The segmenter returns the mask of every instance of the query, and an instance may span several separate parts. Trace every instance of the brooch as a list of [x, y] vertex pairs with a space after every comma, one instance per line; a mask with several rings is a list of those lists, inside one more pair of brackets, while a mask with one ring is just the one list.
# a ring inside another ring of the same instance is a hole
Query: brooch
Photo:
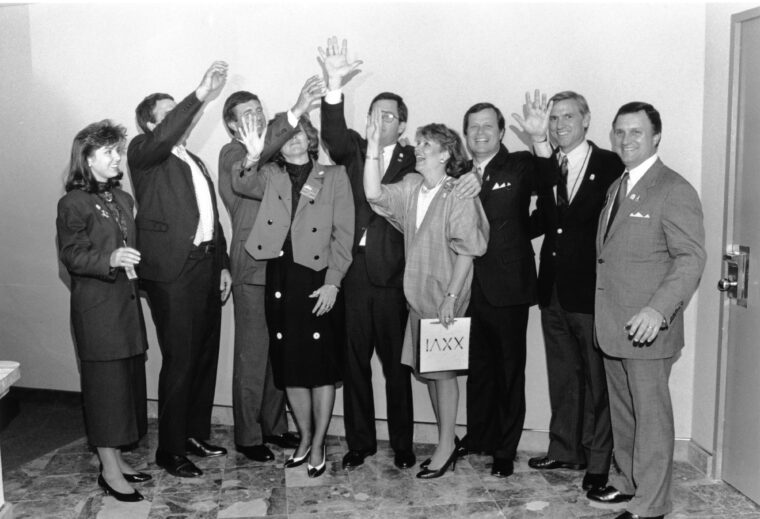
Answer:
[[101, 216], [102, 216], [106, 218], [110, 218], [110, 215], [107, 210], [103, 209], [99, 204], [95, 204], [96, 209], [100, 211]]

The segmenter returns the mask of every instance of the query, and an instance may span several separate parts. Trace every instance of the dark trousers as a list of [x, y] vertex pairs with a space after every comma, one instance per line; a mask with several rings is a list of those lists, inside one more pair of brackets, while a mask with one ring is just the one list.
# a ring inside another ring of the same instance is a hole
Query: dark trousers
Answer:
[[571, 463], [587, 464], [587, 472], [595, 474], [608, 474], [613, 444], [607, 388], [602, 352], [595, 346], [593, 314], [566, 312], [559, 303], [555, 288], [548, 306], [540, 309], [545, 346], [550, 400], [551, 404], [550, 441], [547, 454], [550, 458]]
[[215, 387], [219, 346], [221, 311], [219, 283], [219, 273], [212, 255], [189, 257], [178, 278], [171, 282], [142, 281], [148, 296], [162, 356], [162, 363], [158, 386], [159, 408], [159, 449], [174, 454], [185, 455], [185, 440], [189, 437], [208, 439], [210, 435], [210, 423]]
[[395, 450], [412, 450], [413, 428], [413, 410], [410, 368], [401, 364], [401, 354], [408, 311], [402, 288], [375, 287], [371, 284], [367, 275], [364, 253], [360, 252], [356, 255], [344, 281], [347, 338], [344, 371], [344, 417], [347, 442], [350, 450], [376, 450], [375, 414], [370, 361], [375, 349], [381, 361], [386, 384], [386, 397], [389, 435], [391, 447]]
[[265, 316], [265, 287], [260, 285], [241, 284], [233, 286], [232, 291], [235, 305], [235, 333], [232, 390], [235, 438], [236, 445], [247, 446], [263, 444], [263, 435], [279, 435], [287, 431], [287, 421], [285, 413], [285, 393], [275, 387], [269, 353], [269, 340]]
[[525, 394], [526, 335], [530, 304], [526, 304], [498, 307], [492, 306], [486, 299], [478, 283], [474, 281], [468, 314], [471, 316], [471, 333], [469, 367], [467, 386], [467, 433], [468, 447], [473, 450], [494, 452], [494, 457], [514, 460], [522, 432], [526, 413]]

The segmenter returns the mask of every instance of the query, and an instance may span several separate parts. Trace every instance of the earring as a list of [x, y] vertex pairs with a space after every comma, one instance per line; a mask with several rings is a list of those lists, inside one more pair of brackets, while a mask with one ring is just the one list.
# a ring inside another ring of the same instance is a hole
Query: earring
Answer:
[[442, 165], [445, 161], [442, 157], [439, 161]]

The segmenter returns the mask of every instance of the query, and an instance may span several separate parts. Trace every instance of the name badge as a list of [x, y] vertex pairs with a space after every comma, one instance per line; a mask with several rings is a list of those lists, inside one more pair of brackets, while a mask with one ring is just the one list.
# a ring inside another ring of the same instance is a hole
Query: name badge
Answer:
[[312, 200], [315, 200], [322, 186], [317, 187], [313, 186], [308, 183], [305, 183], [300, 192], [300, 195], [304, 196]]

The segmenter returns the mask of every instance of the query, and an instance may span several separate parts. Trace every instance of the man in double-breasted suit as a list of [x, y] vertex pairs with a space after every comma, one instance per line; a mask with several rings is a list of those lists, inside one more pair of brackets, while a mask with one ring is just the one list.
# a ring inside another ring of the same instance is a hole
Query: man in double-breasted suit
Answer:
[[[244, 247], [260, 207], [260, 198], [252, 195], [254, 176], [245, 174], [246, 169], [257, 168], [267, 162], [295, 132], [299, 117], [306, 112], [314, 99], [310, 92], [322, 93], [323, 85], [317, 77], [308, 80], [292, 110], [277, 115], [267, 128], [266, 143], [259, 156], [251, 156], [243, 143], [238, 129], [246, 117], [254, 122], [256, 131], [262, 133], [267, 126], [260, 100], [254, 93], [239, 90], [228, 97], [223, 108], [223, 119], [232, 138], [219, 152], [219, 193], [230, 215], [232, 226], [230, 256], [235, 317], [235, 330], [232, 389], [236, 448], [249, 459], [263, 462], [273, 460], [274, 455], [264, 442], [273, 443], [285, 448], [297, 448], [299, 439], [288, 432], [285, 411], [285, 394], [274, 385], [269, 357], [269, 344], [264, 309], [265, 261], [257, 261], [246, 252]], [[240, 173], [233, 174], [233, 164], [248, 162]]]
[[621, 107], [612, 123], [615, 147], [626, 167], [626, 173], [611, 186], [599, 222], [596, 243], [597, 251], [596, 314], [595, 329], [598, 342], [605, 355], [614, 445], [614, 466], [609, 487], [589, 490], [588, 498], [607, 503], [628, 502], [627, 510], [617, 518], [661, 518], [672, 509], [670, 494], [674, 440], [673, 416], [668, 381], [671, 369], [684, 342], [683, 310], [697, 287], [705, 262], [703, 215], [697, 192], [683, 177], [664, 165], [657, 155], [662, 128], [660, 115], [652, 105], [634, 101]]
[[206, 72], [198, 88], [178, 104], [168, 94], [153, 94], [145, 98], [136, 109], [137, 122], [143, 132], [131, 141], [128, 148], [128, 159], [137, 201], [137, 244], [142, 256], [139, 273], [148, 296], [163, 358], [159, 381], [159, 441], [155, 462], [176, 477], [198, 477], [203, 472], [186, 457], [187, 452], [204, 457], [226, 454], [226, 449], [208, 444], [217, 368], [222, 304], [229, 294], [231, 283], [225, 239], [219, 222], [214, 187], [204, 163], [184, 148], [185, 141], [205, 103], [216, 96], [226, 82], [227, 63], [215, 62]]
[[[596, 257], [595, 243], [598, 220], [609, 186], [623, 171], [624, 167], [616, 153], [601, 149], [585, 138], [592, 117], [586, 99], [575, 92], [565, 91], [554, 95], [547, 106], [538, 92], [526, 108], [529, 118], [517, 120], [532, 137], [536, 154], [552, 159], [541, 163], [550, 168], [546, 174], [553, 181], [539, 190], [536, 209], [532, 215], [534, 236], [543, 235], [538, 278], [538, 294], [545, 347], [551, 410], [548, 454], [529, 459], [529, 467], [541, 470], [567, 468], [587, 471], [582, 484], [584, 490], [606, 487], [612, 451], [612, 437], [603, 357], [594, 340], [594, 312]], [[552, 150], [547, 138], [547, 129], [556, 149]]]
[[473, 167], [482, 177], [482, 189], [479, 196], [491, 227], [487, 252], [474, 260], [474, 276], [469, 313], [472, 318], [469, 374], [467, 384], [467, 435], [460, 450], [493, 452], [494, 458], [491, 474], [506, 478], [513, 473], [513, 462], [523, 427], [525, 414], [525, 385], [526, 337], [529, 309], [536, 301], [536, 271], [530, 231], [530, 204], [532, 195], [540, 183], [536, 162], [547, 159], [534, 158], [529, 152], [509, 152], [501, 142], [505, 131], [505, 120], [500, 110], [491, 103], [477, 103], [465, 113], [463, 127], [468, 148], [473, 158]]
[[[322, 139], [333, 162], [345, 167], [352, 187], [355, 210], [355, 230], [352, 254], [354, 259], [343, 283], [346, 311], [346, 347], [344, 367], [344, 419], [349, 452], [343, 457], [343, 467], [354, 467], [362, 464], [366, 456], [374, 454], [377, 450], [374, 403], [370, 362], [374, 349], [381, 361], [385, 378], [389, 437], [391, 446], [395, 453], [394, 462], [400, 469], [415, 465], [412, 443], [414, 429], [410, 369], [401, 363], [403, 338], [408, 312], [402, 285], [404, 269], [404, 242], [402, 234], [391, 226], [387, 220], [373, 212], [365, 198], [363, 183], [364, 163], [366, 159], [367, 141], [355, 131], [347, 128], [342, 91], [343, 82], [361, 62], [348, 63], [345, 40], [340, 48], [335, 37], [329, 39], [321, 57], [327, 77], [328, 92], [322, 102], [321, 117]], [[383, 119], [381, 132], [383, 183], [396, 183], [415, 169], [414, 147], [397, 143], [406, 126], [407, 108], [400, 96], [386, 91], [375, 97], [369, 107], [382, 109]]]

